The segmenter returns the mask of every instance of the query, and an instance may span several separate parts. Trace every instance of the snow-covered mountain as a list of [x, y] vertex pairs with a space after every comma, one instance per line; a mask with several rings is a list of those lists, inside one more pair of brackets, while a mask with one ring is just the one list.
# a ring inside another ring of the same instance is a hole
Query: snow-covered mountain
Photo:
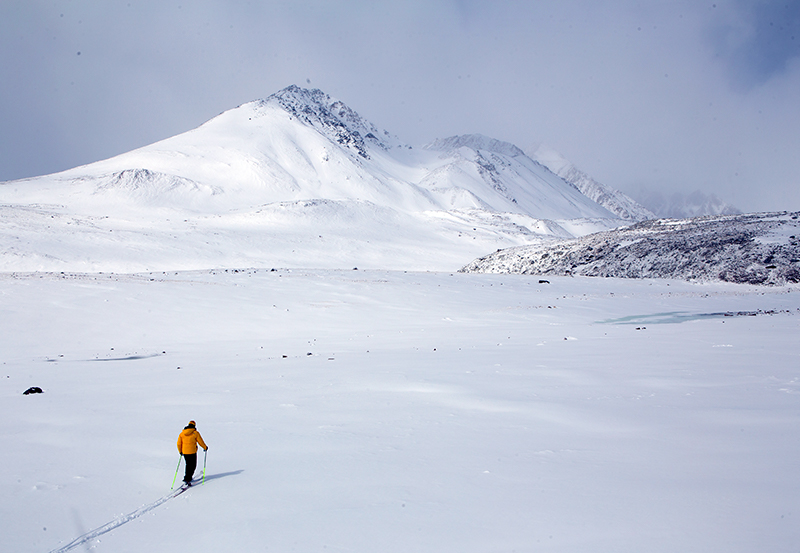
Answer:
[[356, 266], [401, 269], [453, 269], [488, 251], [558, 238], [568, 238], [623, 225], [624, 221], [512, 145], [476, 135], [439, 140], [423, 148], [413, 148], [359, 116], [355, 111], [320, 91], [291, 86], [268, 97], [225, 112], [193, 130], [118, 156], [55, 174], [0, 184], [0, 271], [70, 270], [119, 271], [204, 268], [218, 266], [263, 266], [345, 268]]
[[599, 182], [578, 168], [557, 152], [544, 145], [540, 145], [531, 153], [531, 158], [543, 165], [569, 183], [574, 185], [585, 195], [622, 219], [634, 221], [642, 221], [656, 218], [654, 213], [625, 194], [609, 187]]
[[572, 275], [633, 278], [666, 278], [705, 281], [717, 280], [740, 283], [778, 285], [800, 282], [800, 212], [791, 212], [695, 218], [683, 220], [662, 219], [642, 222], [632, 226], [563, 241], [550, 245], [526, 246], [499, 251], [476, 260], [463, 268], [462, 272], [508, 273], [543, 275]]
[[[520, 211], [553, 220], [568, 218], [615, 217], [610, 212], [580, 192], [577, 188], [526, 156], [522, 150], [512, 144], [479, 135], [463, 135], [437, 140], [425, 146], [426, 150], [440, 152], [440, 159], [448, 162], [426, 176], [422, 182], [429, 190], [450, 196], [466, 191], [475, 197], [484, 196], [492, 209], [500, 211]], [[488, 185], [493, 194], [487, 195], [484, 191]]]

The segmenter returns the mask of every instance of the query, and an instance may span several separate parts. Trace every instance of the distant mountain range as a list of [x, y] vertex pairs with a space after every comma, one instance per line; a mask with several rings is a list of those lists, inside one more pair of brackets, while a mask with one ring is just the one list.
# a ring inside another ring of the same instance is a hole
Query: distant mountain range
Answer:
[[422, 147], [412, 147], [359, 116], [354, 110], [323, 92], [291, 86], [263, 100], [254, 101], [225, 112], [193, 130], [118, 156], [48, 176], [0, 183], [0, 271], [133, 271], [241, 266], [349, 268], [356, 266], [392, 269], [450, 270], [495, 249], [569, 238], [625, 225], [651, 216], [642, 206], [574, 171], [558, 175], [513, 145], [476, 134], [436, 140]]

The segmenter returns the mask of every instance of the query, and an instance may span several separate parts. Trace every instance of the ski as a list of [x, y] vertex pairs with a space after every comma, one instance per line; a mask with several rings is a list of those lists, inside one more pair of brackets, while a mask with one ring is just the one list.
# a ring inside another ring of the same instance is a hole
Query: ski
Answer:
[[174, 490], [174, 491], [170, 497], [174, 498], [181, 494], [191, 487], [191, 486], [185, 483], [180, 486]]
[[186, 483], [186, 482], [182, 483], [180, 487], [176, 489], [176, 492], [173, 497], [176, 496], [199, 483], [201, 483], [201, 479], [194, 479], [190, 482]]

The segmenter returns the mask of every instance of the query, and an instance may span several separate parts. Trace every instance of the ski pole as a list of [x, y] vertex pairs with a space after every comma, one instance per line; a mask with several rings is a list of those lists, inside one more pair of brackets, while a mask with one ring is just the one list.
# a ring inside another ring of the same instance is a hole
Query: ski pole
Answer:
[[204, 483], [205, 479], [206, 467], [207, 453], [207, 449], [205, 449], [204, 452], [204, 457], [203, 476], [202, 483]]
[[178, 464], [176, 468], [175, 475], [173, 479], [173, 484], [172, 482], [171, 490], [174, 489], [174, 485], [176, 480], [178, 471], [182, 457], [183, 456], [179, 454], [179, 459]]

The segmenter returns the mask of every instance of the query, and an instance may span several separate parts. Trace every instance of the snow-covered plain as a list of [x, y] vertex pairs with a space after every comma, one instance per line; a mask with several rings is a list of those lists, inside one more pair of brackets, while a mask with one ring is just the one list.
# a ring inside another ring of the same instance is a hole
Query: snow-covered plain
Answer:
[[[130, 274], [0, 274], [0, 468], [0, 550], [12, 552], [59, 551], [72, 541], [76, 551], [116, 552], [220, 551], [507, 552], [717, 552], [796, 551], [800, 542], [800, 344], [800, 289], [640, 280], [549, 277], [549, 285], [532, 276], [371, 271], [229, 270]], [[169, 491], [177, 462], [176, 435], [193, 418], [209, 446], [206, 483], [156, 506]], [[84, 542], [74, 539], [104, 525], [108, 531]], [[30, 386], [42, 387], [44, 394], [21, 395]]]

